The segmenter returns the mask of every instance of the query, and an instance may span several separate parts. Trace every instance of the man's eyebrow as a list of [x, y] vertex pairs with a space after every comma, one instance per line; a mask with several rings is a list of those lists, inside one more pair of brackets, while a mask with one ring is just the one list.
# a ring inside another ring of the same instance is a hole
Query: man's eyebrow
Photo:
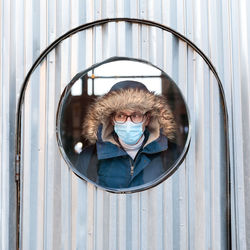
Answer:
[[[129, 112], [128, 111], [129, 115], [140, 114], [144, 114], [142, 112], [138, 111], [132, 111], [134, 112]], [[116, 114], [121, 115], [119, 114], [128, 115], [124, 112], [117, 112]]]

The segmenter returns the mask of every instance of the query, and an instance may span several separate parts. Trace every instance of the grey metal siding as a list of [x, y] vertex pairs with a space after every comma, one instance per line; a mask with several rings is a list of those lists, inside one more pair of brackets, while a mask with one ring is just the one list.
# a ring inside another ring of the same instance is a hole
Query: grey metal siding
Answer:
[[[25, 98], [23, 113], [23, 130], [21, 186], [21, 208], [20, 243], [21, 249], [177, 249], [227, 249], [226, 189], [225, 146], [222, 105], [217, 81], [201, 57], [185, 43], [157, 28], [122, 22], [118, 24], [112, 23], [79, 33], [61, 43], [32, 74]], [[217, 69], [224, 87], [229, 118], [231, 193], [232, 249], [246, 249], [250, 247], [250, 201], [247, 191], [249, 187], [250, 119], [249, 48], [249, 17], [247, 13], [250, 3], [245, 0], [215, 1], [130, 0], [118, 1], [30, 1], [14, 1], [1, 1], [0, 10], [0, 46], [0, 80], [0, 202], [0, 239], [1, 249], [15, 249], [15, 222], [14, 141], [16, 107], [21, 85], [26, 74], [35, 60], [46, 47], [58, 37], [70, 29], [84, 23], [104, 18], [119, 17], [139, 18], [152, 20], [168, 26], [178, 31], [194, 42], [210, 59]], [[64, 87], [77, 72], [105, 59], [116, 55], [144, 59], [161, 68], [175, 80], [184, 95], [190, 111], [192, 131], [190, 148], [186, 159], [175, 174], [163, 183], [150, 190], [134, 194], [112, 194], [101, 190], [83, 181], [71, 172], [60, 155], [56, 141], [55, 130], [57, 105]]]

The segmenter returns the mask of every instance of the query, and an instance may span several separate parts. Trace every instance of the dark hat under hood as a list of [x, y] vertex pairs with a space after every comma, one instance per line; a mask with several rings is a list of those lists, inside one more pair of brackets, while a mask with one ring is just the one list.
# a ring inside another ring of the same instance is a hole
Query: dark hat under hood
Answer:
[[171, 140], [175, 139], [176, 126], [172, 112], [165, 97], [156, 94], [148, 90], [145, 85], [139, 82], [130, 80], [128, 81], [121, 81], [112, 86], [112, 87], [108, 93], [96, 99], [96, 100], [88, 109], [83, 125], [83, 136], [92, 143], [96, 143], [97, 137], [98, 127], [102, 124], [102, 141], [109, 141], [115, 143], [113, 136], [113, 127], [111, 118], [114, 113], [124, 110], [139, 111], [143, 113], [150, 113], [150, 121], [147, 128], [150, 134], [147, 144], [159, 137], [160, 131]]

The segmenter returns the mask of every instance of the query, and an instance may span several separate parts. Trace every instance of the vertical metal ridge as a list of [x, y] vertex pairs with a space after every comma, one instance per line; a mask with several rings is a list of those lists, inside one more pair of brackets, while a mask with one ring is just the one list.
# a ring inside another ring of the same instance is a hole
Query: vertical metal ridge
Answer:
[[[9, 154], [10, 154], [9, 149], [10, 147], [8, 138], [9, 136], [9, 124], [10, 120], [9, 115], [9, 100], [8, 96], [10, 92], [8, 83], [10, 80], [10, 39], [11, 26], [10, 21], [10, 3], [6, 2], [1, 2], [0, 8], [1, 12], [0, 22], [1, 42], [0, 41], [1, 46], [0, 59], [1, 61], [0, 78], [1, 83], [0, 90], [1, 97], [0, 100], [0, 152], [1, 150], [0, 157], [1, 168], [0, 179], [0, 207], [1, 211], [0, 218], [1, 227], [0, 234], [0, 243], [2, 248], [9, 248], [11, 244], [9, 239], [12, 235], [10, 229], [11, 225], [9, 220], [10, 212], [10, 195], [9, 191], [11, 186], [9, 179], [10, 174], [8, 170], [10, 169]], [[15, 239], [15, 235], [13, 238]]]
[[238, 28], [240, 24], [240, 20], [239, 19], [241, 14], [239, 10], [239, 3], [236, 1], [230, 1], [229, 6], [230, 23], [231, 43], [232, 49], [231, 54], [232, 52], [232, 82], [231, 86], [232, 94], [232, 122], [231, 126], [232, 132], [232, 152], [233, 166], [231, 175], [233, 180], [233, 203], [232, 205], [234, 214], [233, 215], [234, 220], [235, 224], [233, 226], [234, 240], [235, 240], [234, 244], [236, 248], [242, 249], [246, 249], [246, 243], [245, 212], [246, 214], [245, 207], [244, 183], [243, 146], [243, 130], [242, 125], [238, 126], [238, 121], [243, 121], [241, 105], [242, 105], [241, 100], [242, 100], [240, 86], [242, 85], [241, 80], [242, 77], [241, 72], [242, 67], [241, 54], [240, 34]]

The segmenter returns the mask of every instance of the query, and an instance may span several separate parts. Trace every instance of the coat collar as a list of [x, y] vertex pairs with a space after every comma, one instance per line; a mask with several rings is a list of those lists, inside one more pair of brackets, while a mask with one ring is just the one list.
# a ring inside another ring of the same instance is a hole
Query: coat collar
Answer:
[[[96, 143], [97, 153], [98, 160], [106, 159], [123, 156], [127, 156], [126, 150], [125, 152], [123, 148], [122, 148], [110, 142], [104, 141], [103, 141], [101, 137], [101, 132], [102, 128], [100, 125], [98, 132], [98, 139]], [[153, 154], [158, 153], [164, 151], [168, 148], [168, 140], [166, 136], [162, 135], [162, 133], [160, 133], [160, 135], [157, 139], [152, 142], [148, 144], [146, 144], [147, 141], [149, 137], [149, 133], [147, 130], [143, 133], [145, 134], [145, 139], [143, 144], [146, 145], [141, 151], [141, 153], [149, 154]]]

